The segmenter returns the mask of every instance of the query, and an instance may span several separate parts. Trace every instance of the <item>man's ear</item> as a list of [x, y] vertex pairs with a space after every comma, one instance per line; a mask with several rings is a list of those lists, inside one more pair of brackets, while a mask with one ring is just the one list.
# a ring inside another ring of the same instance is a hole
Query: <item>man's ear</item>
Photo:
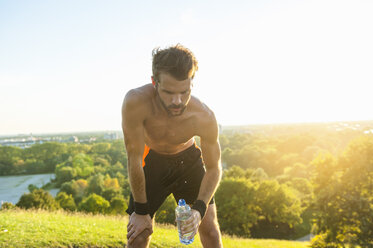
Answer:
[[154, 78], [155, 77], [151, 76], [151, 80], [154, 87], [156, 86], [156, 81], [155, 83]]

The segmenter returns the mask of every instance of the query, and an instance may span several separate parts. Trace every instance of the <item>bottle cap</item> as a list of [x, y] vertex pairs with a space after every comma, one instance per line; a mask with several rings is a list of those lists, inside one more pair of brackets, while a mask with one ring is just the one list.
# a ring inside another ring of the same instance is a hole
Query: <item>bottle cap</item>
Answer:
[[186, 204], [186, 203], [184, 199], [180, 199], [178, 202], [178, 205], [181, 206], [185, 206]]

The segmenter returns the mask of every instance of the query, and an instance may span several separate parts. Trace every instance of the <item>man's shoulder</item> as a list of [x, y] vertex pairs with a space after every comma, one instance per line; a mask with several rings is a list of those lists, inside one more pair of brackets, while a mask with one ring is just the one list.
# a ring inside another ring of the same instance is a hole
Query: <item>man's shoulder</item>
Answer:
[[131, 101], [138, 100], [143, 100], [149, 98], [151, 98], [154, 93], [154, 86], [153, 88], [152, 84], [147, 84], [130, 90], [126, 93], [125, 100], [133, 100]]
[[209, 124], [216, 123], [216, 120], [215, 115], [212, 109], [211, 109], [203, 102], [198, 98], [194, 96], [192, 96], [190, 104], [191, 102], [192, 111], [196, 114], [197, 120], [198, 118], [199, 123], [203, 124], [204, 123], [208, 125]]
[[153, 85], [149, 84], [140, 87], [129, 90], [126, 94], [124, 98], [122, 106], [122, 110], [123, 116], [130, 116], [135, 115], [140, 118], [142, 116], [146, 115], [149, 109], [149, 104], [151, 104], [152, 98], [154, 95], [154, 90]]
[[151, 84], [147, 84], [140, 87], [129, 90], [126, 94], [123, 101], [123, 106], [126, 105], [137, 106], [139, 107], [147, 104], [151, 99], [154, 95], [154, 88]]

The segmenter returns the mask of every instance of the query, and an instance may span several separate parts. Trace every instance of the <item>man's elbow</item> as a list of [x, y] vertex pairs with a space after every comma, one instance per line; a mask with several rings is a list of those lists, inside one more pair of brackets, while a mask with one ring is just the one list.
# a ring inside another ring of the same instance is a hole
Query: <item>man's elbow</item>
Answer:
[[222, 168], [221, 163], [218, 163], [218, 165], [213, 167], [214, 168], [207, 169], [209, 168], [206, 168], [206, 172], [208, 172], [212, 174], [214, 174], [215, 178], [217, 178], [218, 181], [220, 181], [222, 177]]
[[221, 181], [223, 172], [221, 163], [219, 162], [217, 170], [218, 176], [219, 183]]

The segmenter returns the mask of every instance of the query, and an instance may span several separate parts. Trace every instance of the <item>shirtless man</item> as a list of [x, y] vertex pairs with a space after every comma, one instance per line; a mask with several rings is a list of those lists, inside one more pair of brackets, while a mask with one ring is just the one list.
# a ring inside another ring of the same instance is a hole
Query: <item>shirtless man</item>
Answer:
[[[192, 214], [183, 232], [199, 233], [203, 247], [222, 247], [221, 235], [217, 219], [217, 213], [213, 196], [221, 179], [220, 148], [218, 140], [218, 126], [213, 112], [196, 97], [190, 96], [193, 85], [192, 81], [195, 73], [198, 68], [198, 63], [191, 51], [181, 45], [177, 45], [163, 50], [159, 49], [153, 50], [152, 83], [129, 91], [126, 95], [122, 107], [122, 125], [128, 158], [128, 166], [129, 180], [132, 192], [127, 212], [130, 216], [127, 228], [128, 247], [148, 247], [154, 224], [154, 214], [171, 192], [177, 201], [182, 197], [192, 208]], [[200, 136], [201, 149], [195, 145], [194, 136]]]

